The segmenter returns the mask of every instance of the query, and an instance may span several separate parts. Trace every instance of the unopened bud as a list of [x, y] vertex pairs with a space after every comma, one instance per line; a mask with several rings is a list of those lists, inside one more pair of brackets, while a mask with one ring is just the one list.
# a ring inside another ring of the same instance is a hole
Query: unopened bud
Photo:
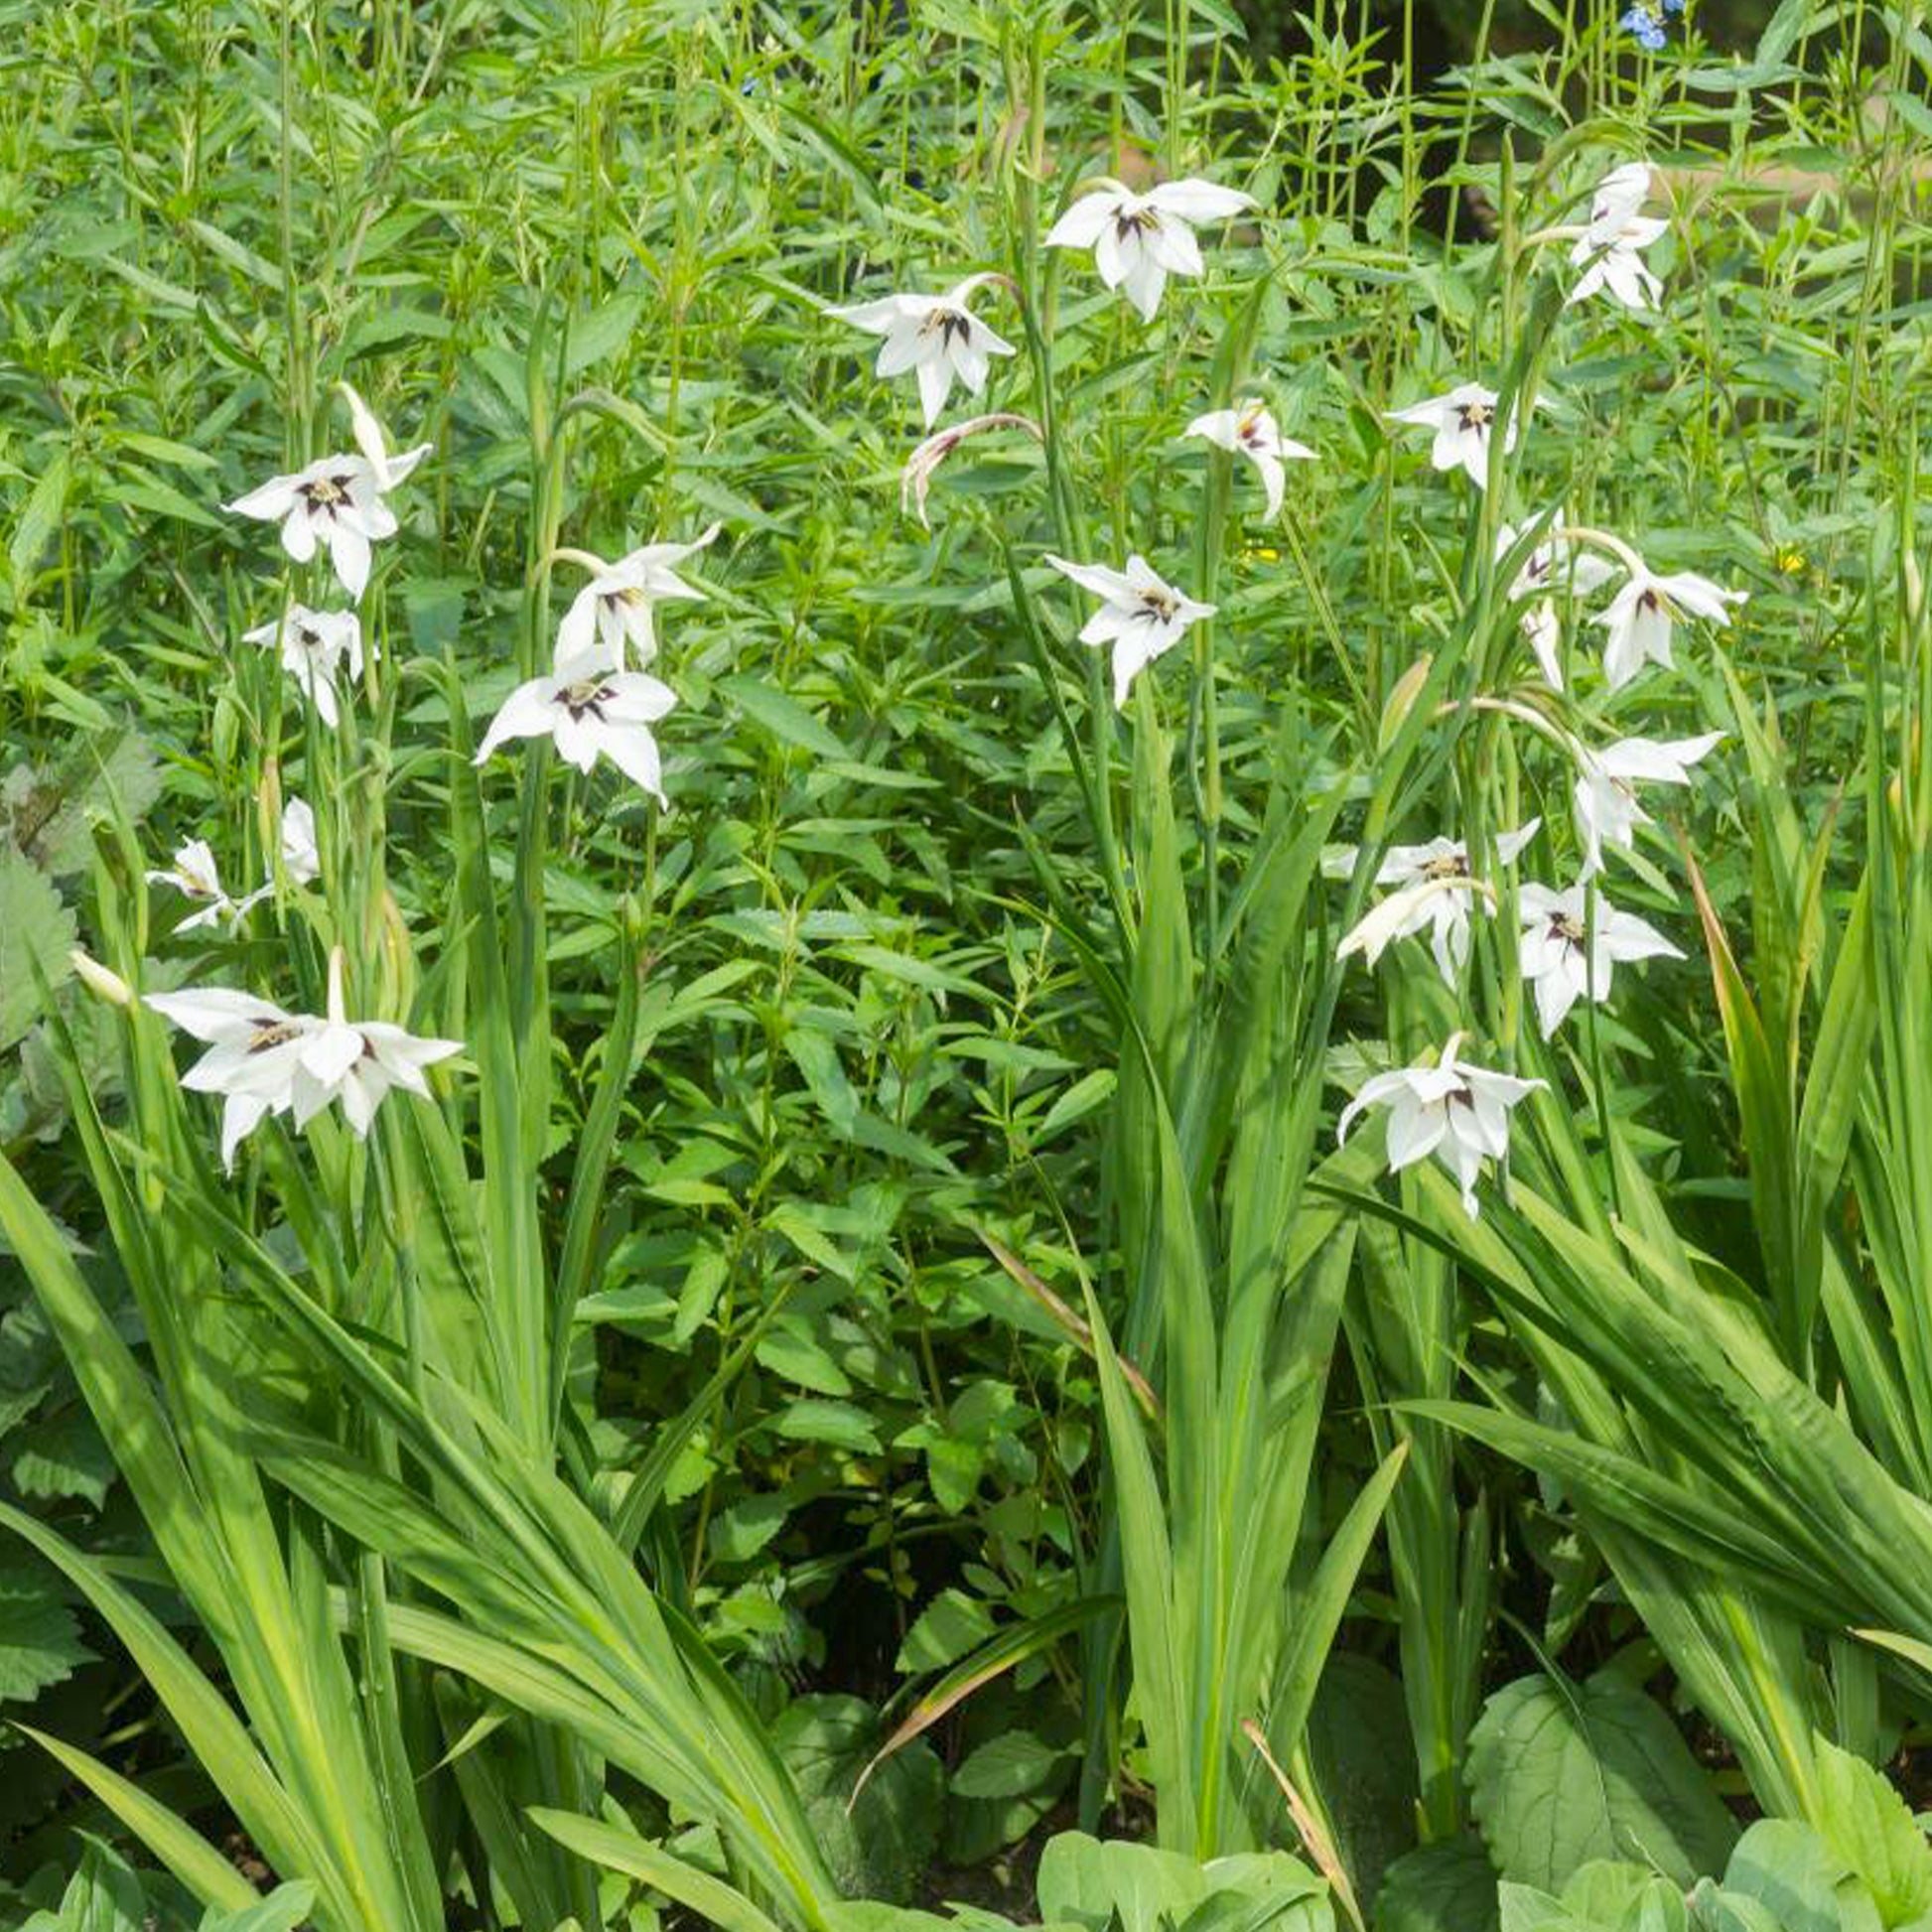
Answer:
[[1915, 629], [1922, 621], [1924, 607], [1924, 590], [1923, 579], [1914, 553], [1908, 548], [1901, 550], [1901, 573], [1905, 596], [1906, 614], [1911, 624]]
[[1413, 708], [1433, 666], [1433, 653], [1426, 652], [1405, 672], [1392, 689], [1386, 702], [1378, 733], [1378, 751], [1386, 751], [1398, 735], [1409, 713]]
[[77, 977], [100, 999], [123, 1009], [130, 1008], [135, 1004], [133, 992], [121, 978], [82, 949], [75, 946], [69, 953], [70, 962]]

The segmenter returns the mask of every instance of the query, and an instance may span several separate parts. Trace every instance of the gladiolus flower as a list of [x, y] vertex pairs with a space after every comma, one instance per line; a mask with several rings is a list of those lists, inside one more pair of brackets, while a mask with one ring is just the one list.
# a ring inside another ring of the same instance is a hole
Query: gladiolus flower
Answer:
[[1252, 197], [1195, 178], [1160, 185], [1143, 197], [1113, 183], [1079, 199], [1058, 218], [1045, 237], [1045, 246], [1093, 249], [1098, 273], [1107, 288], [1122, 288], [1145, 322], [1154, 320], [1170, 273], [1194, 278], [1205, 272], [1193, 227], [1226, 219], [1256, 206]]
[[[1438, 971], [1452, 988], [1469, 952], [1469, 905], [1476, 893], [1489, 890], [1473, 877], [1465, 843], [1441, 836], [1422, 845], [1391, 848], [1376, 875], [1376, 883], [1399, 889], [1370, 912], [1340, 944], [1336, 957], [1344, 959], [1362, 950], [1372, 966], [1388, 942], [1429, 929]], [[1498, 835], [1494, 843], [1495, 864], [1511, 864], [1540, 830], [1541, 818], [1533, 818], [1518, 830]], [[1338, 848], [1324, 856], [1324, 873], [1344, 877], [1353, 870], [1355, 848]]]
[[[1435, 430], [1431, 456], [1432, 468], [1441, 473], [1460, 467], [1478, 488], [1486, 487], [1491, 440], [1499, 397], [1496, 392], [1474, 382], [1464, 382], [1445, 394], [1388, 413], [1388, 420]], [[1513, 416], [1504, 431], [1505, 451], [1515, 448], [1516, 426]]]
[[955, 378], [975, 397], [984, 394], [992, 355], [1014, 355], [1017, 349], [969, 311], [969, 295], [988, 282], [1007, 280], [1002, 274], [986, 273], [967, 278], [943, 295], [896, 294], [871, 302], [829, 309], [826, 313], [861, 330], [884, 337], [874, 371], [882, 379], [915, 371], [926, 425], [929, 430], [940, 415]]
[[1203, 414], [1188, 425], [1185, 435], [1202, 438], [1222, 450], [1247, 456], [1255, 466], [1264, 485], [1268, 519], [1272, 520], [1280, 514], [1285, 488], [1284, 459], [1313, 460], [1316, 453], [1303, 444], [1283, 437], [1274, 417], [1262, 401], [1250, 399], [1231, 409]]
[[316, 612], [294, 604], [283, 619], [244, 633], [244, 640], [265, 647], [279, 647], [282, 665], [328, 726], [334, 728], [341, 722], [335, 685], [338, 669], [345, 663], [351, 680], [362, 676], [363, 652], [359, 621], [353, 612]]
[[512, 739], [551, 736], [560, 758], [587, 773], [602, 754], [665, 808], [659, 750], [650, 727], [674, 708], [676, 696], [653, 675], [610, 669], [601, 652], [566, 661], [553, 672], [516, 686], [498, 711], [476, 754], [475, 762], [481, 766], [499, 746]]
[[221, 1154], [224, 1167], [231, 1171], [236, 1147], [265, 1117], [292, 1112], [299, 1128], [338, 1098], [346, 1121], [358, 1138], [365, 1138], [376, 1107], [393, 1085], [429, 1097], [422, 1068], [461, 1050], [461, 1041], [417, 1037], [387, 1023], [346, 1021], [342, 994], [342, 953], [339, 947], [331, 957], [328, 1015], [323, 1018], [291, 1014], [255, 995], [222, 988], [147, 996], [146, 1005], [211, 1047], [182, 1078], [183, 1089], [223, 1095]]
[[1728, 606], [1743, 604], [1748, 593], [1727, 590], [1701, 576], [1688, 572], [1665, 576], [1642, 568], [1632, 571], [1604, 610], [1588, 620], [1605, 630], [1603, 665], [1608, 689], [1615, 691], [1635, 677], [1647, 660], [1670, 667], [1673, 626], [1682, 619], [1704, 619], [1725, 627], [1729, 621]]
[[1533, 987], [1543, 1037], [1549, 1038], [1580, 997], [1599, 1004], [1609, 997], [1615, 964], [1662, 956], [1683, 958], [1682, 951], [1644, 920], [1612, 908], [1599, 895], [1591, 923], [1584, 884], [1561, 893], [1532, 883], [1520, 889], [1519, 905], [1523, 929], [1519, 955], [1520, 971]]
[[1435, 1065], [1424, 1062], [1373, 1077], [1364, 1083], [1337, 1123], [1337, 1143], [1342, 1143], [1353, 1120], [1370, 1105], [1388, 1108], [1387, 1155], [1389, 1173], [1397, 1173], [1433, 1154], [1458, 1180], [1464, 1209], [1471, 1219], [1478, 1217], [1475, 1184], [1484, 1161], [1502, 1161], [1507, 1155], [1510, 1110], [1546, 1081], [1520, 1078], [1482, 1068], [1457, 1056], [1462, 1035], [1452, 1035]]
[[383, 497], [411, 474], [432, 447], [428, 443], [391, 457], [381, 427], [358, 395], [345, 383], [340, 385], [348, 399], [359, 455], [338, 454], [318, 459], [299, 472], [274, 478], [225, 506], [230, 513], [280, 524], [283, 549], [298, 563], [310, 562], [320, 544], [327, 546], [337, 577], [352, 600], [359, 601], [369, 576], [372, 544], [395, 533], [399, 525]]
[[343, 951], [336, 947], [331, 956], [327, 1016], [304, 1038], [296, 1055], [290, 1093], [295, 1125], [300, 1129], [333, 1101], [340, 1101], [345, 1119], [359, 1140], [365, 1138], [377, 1107], [392, 1087], [398, 1086], [428, 1099], [432, 1095], [422, 1069], [462, 1050], [461, 1040], [415, 1036], [391, 1023], [346, 1021], [343, 989]]
[[1093, 646], [1113, 644], [1112, 665], [1117, 706], [1124, 706], [1133, 680], [1142, 668], [1173, 646], [1192, 623], [1213, 615], [1216, 607], [1189, 599], [1157, 576], [1139, 554], [1130, 557], [1124, 574], [1103, 567], [1078, 565], [1050, 555], [1044, 561], [1104, 602], [1079, 632], [1079, 640]]
[[1720, 732], [1680, 741], [1657, 742], [1626, 738], [1597, 753], [1579, 747], [1579, 772], [1572, 789], [1576, 821], [1586, 853], [1582, 876], [1586, 881], [1601, 869], [1603, 846], [1633, 847], [1635, 825], [1652, 821], [1637, 802], [1633, 786], [1638, 781], [1688, 785], [1690, 767], [1704, 758], [1725, 736]]
[[657, 603], [669, 601], [704, 601], [706, 594], [685, 582], [672, 567], [713, 543], [723, 526], [715, 522], [696, 539], [685, 543], [662, 542], [645, 545], [609, 564], [587, 553], [561, 552], [593, 569], [592, 581], [575, 597], [560, 625], [554, 651], [554, 664], [558, 669], [572, 660], [597, 661], [618, 672], [625, 668], [627, 644], [634, 647], [639, 667], [650, 664], [657, 652], [652, 614]]
[[148, 883], [168, 885], [202, 908], [179, 923], [175, 930], [184, 932], [225, 921], [232, 924], [253, 900], [236, 903], [222, 888], [212, 850], [205, 840], [191, 840], [179, 847], [169, 868], [149, 870], [145, 876]]

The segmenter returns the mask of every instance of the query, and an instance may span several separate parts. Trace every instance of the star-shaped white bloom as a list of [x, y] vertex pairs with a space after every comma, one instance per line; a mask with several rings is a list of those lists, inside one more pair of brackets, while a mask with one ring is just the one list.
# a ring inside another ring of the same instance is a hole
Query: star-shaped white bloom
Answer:
[[[1486, 486], [1491, 440], [1499, 397], [1496, 392], [1474, 382], [1464, 382], [1443, 395], [1387, 413], [1390, 420], [1435, 431], [1431, 456], [1432, 468], [1441, 473], [1460, 467], [1478, 488]], [[1516, 440], [1516, 424], [1513, 417], [1505, 429], [1504, 450], [1513, 450]]]
[[1130, 557], [1125, 571], [1075, 564], [1049, 554], [1044, 561], [1104, 602], [1079, 632], [1079, 640], [1092, 646], [1113, 644], [1112, 666], [1117, 706], [1124, 706], [1134, 677], [1148, 664], [1177, 642], [1191, 624], [1213, 615], [1216, 607], [1196, 602], [1165, 583], [1138, 553]]
[[1434, 1065], [1424, 1062], [1372, 1077], [1364, 1083], [1337, 1123], [1337, 1143], [1344, 1141], [1352, 1121], [1370, 1105], [1388, 1108], [1386, 1149], [1389, 1172], [1397, 1173], [1433, 1154], [1458, 1180], [1465, 1211], [1472, 1220], [1478, 1216], [1475, 1183], [1485, 1160], [1501, 1161], [1507, 1154], [1510, 1109], [1547, 1082], [1487, 1070], [1459, 1057], [1459, 1035], [1452, 1036]]
[[290, 1113], [301, 1128], [333, 1100], [341, 1100], [345, 1118], [358, 1138], [365, 1138], [377, 1105], [393, 1085], [429, 1097], [422, 1068], [461, 1050], [461, 1041], [418, 1037], [386, 1022], [348, 1022], [344, 1011], [341, 948], [332, 953], [327, 1017], [294, 1015], [252, 994], [222, 988], [148, 996], [146, 1005], [211, 1047], [181, 1079], [185, 1090], [217, 1093], [224, 1097], [221, 1150], [224, 1166], [231, 1171], [236, 1147], [266, 1116]]
[[335, 573], [352, 600], [359, 601], [369, 575], [373, 543], [394, 534], [399, 526], [383, 495], [407, 478], [432, 447], [427, 444], [395, 456], [387, 455], [379, 428], [356, 397], [358, 439], [368, 438], [363, 453], [327, 455], [294, 474], [276, 477], [225, 506], [230, 513], [280, 524], [283, 549], [298, 563], [312, 560], [320, 543], [327, 547]]
[[1154, 320], [1169, 274], [1196, 277], [1205, 269], [1193, 230], [1196, 225], [1225, 220], [1256, 206], [1252, 197], [1196, 178], [1162, 184], [1143, 197], [1115, 184], [1081, 197], [1058, 218], [1045, 237], [1045, 246], [1093, 249], [1098, 273], [1107, 288], [1121, 287], [1146, 322]]
[[396, 1025], [370, 1021], [350, 1022], [346, 1019], [343, 985], [344, 954], [339, 946], [331, 954], [327, 1017], [311, 1026], [297, 1049], [289, 1094], [295, 1125], [300, 1129], [332, 1102], [340, 1102], [345, 1119], [358, 1139], [365, 1139], [377, 1107], [392, 1087], [399, 1086], [428, 1099], [432, 1095], [421, 1069], [462, 1050], [461, 1040], [415, 1036]]
[[281, 663], [327, 725], [333, 728], [341, 722], [336, 691], [337, 672], [345, 665], [351, 682], [360, 678], [363, 668], [363, 649], [359, 621], [354, 612], [316, 612], [294, 604], [282, 620], [264, 624], [244, 634], [244, 640], [268, 648], [279, 648]]
[[253, 900], [236, 903], [221, 886], [215, 857], [206, 840], [189, 840], [179, 847], [169, 868], [149, 870], [146, 874], [147, 883], [170, 885], [201, 908], [180, 922], [176, 930], [183, 933], [224, 920], [232, 924]]
[[1272, 520], [1280, 514], [1285, 488], [1284, 459], [1313, 460], [1316, 453], [1299, 442], [1282, 437], [1275, 418], [1262, 401], [1250, 398], [1232, 409], [1206, 413], [1191, 421], [1184, 434], [1201, 438], [1226, 451], [1247, 456], [1254, 464], [1264, 485], [1268, 518]]
[[1518, 899], [1523, 930], [1519, 955], [1520, 972], [1533, 986], [1543, 1037], [1550, 1038], [1580, 997], [1599, 1004], [1609, 997], [1615, 964], [1662, 956], [1683, 958], [1682, 951], [1644, 920], [1617, 910], [1598, 896], [1591, 927], [1586, 886], [1579, 884], [1562, 893], [1531, 883], [1521, 889]]
[[591, 581], [574, 599], [559, 627], [553, 659], [558, 668], [568, 661], [594, 659], [619, 672], [625, 667], [627, 643], [634, 647], [639, 667], [650, 664], [657, 652], [653, 619], [654, 606], [665, 601], [704, 601], [706, 594], [685, 582], [672, 567], [713, 543], [723, 527], [714, 521], [697, 539], [685, 543], [661, 542], [641, 546], [610, 565], [585, 555], [579, 559], [599, 565]]
[[[1371, 966], [1389, 941], [1428, 930], [1438, 969], [1447, 984], [1453, 987], [1469, 952], [1469, 904], [1482, 889], [1472, 874], [1465, 842], [1440, 836], [1420, 845], [1391, 847], [1376, 875], [1376, 884], [1397, 889], [1340, 943], [1339, 958], [1364, 950]], [[1511, 864], [1540, 830], [1541, 818], [1533, 818], [1518, 830], [1498, 835], [1494, 842], [1495, 864]], [[1353, 870], [1354, 848], [1338, 848], [1323, 858], [1327, 875], [1345, 877]]]
[[1640, 252], [1666, 232], [1668, 223], [1639, 213], [1652, 184], [1649, 164], [1638, 162], [1618, 167], [1603, 179], [1593, 195], [1589, 221], [1572, 249], [1572, 263], [1586, 270], [1568, 297], [1566, 306], [1575, 305], [1601, 289], [1625, 307], [1641, 312], [1655, 307], [1663, 285], [1645, 263]]
[[981, 285], [1006, 278], [993, 273], [967, 277], [943, 295], [896, 294], [870, 302], [829, 309], [826, 313], [863, 331], [884, 337], [874, 371], [882, 379], [915, 371], [927, 430], [934, 425], [957, 378], [974, 397], [984, 394], [992, 355], [1015, 355], [1015, 347], [969, 311], [968, 299]]
[[211, 1047], [181, 1079], [184, 1089], [223, 1095], [221, 1154], [224, 1167], [231, 1172], [236, 1147], [267, 1115], [289, 1111], [298, 1050], [322, 1023], [292, 1014], [255, 995], [226, 989], [208, 989], [147, 996], [144, 1004]]
[[1603, 846], [1633, 847], [1635, 825], [1652, 822], [1637, 802], [1633, 786], [1640, 781], [1688, 785], [1690, 768], [1722, 741], [1724, 733], [1712, 733], [1682, 741], [1621, 740], [1597, 753], [1579, 747], [1579, 771], [1572, 790], [1578, 832], [1586, 853], [1581, 877], [1587, 881], [1601, 868]]
[[498, 710], [475, 756], [481, 766], [499, 746], [512, 739], [551, 736], [560, 758], [587, 773], [602, 754], [665, 808], [660, 753], [650, 727], [673, 708], [677, 700], [668, 687], [649, 674], [612, 670], [600, 652], [566, 661], [550, 673], [517, 686]]
[[1695, 573], [1660, 575], [1643, 568], [1631, 572], [1605, 609], [1588, 620], [1605, 630], [1603, 665], [1608, 688], [1614, 692], [1635, 677], [1647, 660], [1669, 667], [1674, 623], [1683, 619], [1704, 619], [1725, 627], [1729, 621], [1728, 607], [1746, 602], [1747, 593], [1727, 590]]

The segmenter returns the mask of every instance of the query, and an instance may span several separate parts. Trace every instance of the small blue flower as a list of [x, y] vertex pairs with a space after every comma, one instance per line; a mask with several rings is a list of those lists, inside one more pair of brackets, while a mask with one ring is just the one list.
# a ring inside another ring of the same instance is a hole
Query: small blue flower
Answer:
[[1685, 11], [1685, 0], [1662, 0], [1663, 13], [1667, 17], [1681, 16]]
[[1620, 18], [1618, 25], [1632, 35], [1645, 50], [1653, 53], [1661, 51], [1668, 43], [1661, 19], [1646, 5], [1633, 5]]

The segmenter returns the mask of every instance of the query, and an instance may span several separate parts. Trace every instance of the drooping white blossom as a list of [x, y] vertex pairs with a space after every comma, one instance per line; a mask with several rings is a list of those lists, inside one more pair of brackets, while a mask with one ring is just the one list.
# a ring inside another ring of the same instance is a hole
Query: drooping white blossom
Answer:
[[254, 994], [215, 988], [147, 996], [146, 1005], [210, 1047], [181, 1079], [184, 1089], [223, 1096], [221, 1155], [229, 1171], [239, 1142], [269, 1115], [291, 1114], [301, 1128], [333, 1101], [340, 1101], [345, 1119], [358, 1138], [365, 1138], [377, 1106], [394, 1085], [428, 1097], [423, 1068], [463, 1049], [460, 1041], [416, 1036], [386, 1022], [348, 1022], [343, 1003], [343, 952], [337, 947], [331, 957], [328, 1011], [324, 1017], [293, 1014]]
[[169, 885], [199, 907], [174, 928], [179, 932], [186, 932], [224, 921], [232, 925], [252, 900], [237, 902], [224, 891], [212, 850], [205, 840], [191, 840], [179, 846], [169, 867], [146, 871], [147, 883]]
[[1748, 593], [1729, 590], [1690, 571], [1663, 576], [1641, 568], [1631, 571], [1605, 608], [1588, 621], [1604, 629], [1603, 664], [1607, 687], [1613, 692], [1634, 679], [1647, 661], [1668, 667], [1672, 664], [1671, 645], [1675, 623], [1690, 619], [1702, 619], [1725, 627], [1729, 621], [1729, 607], [1745, 603]]
[[509, 740], [549, 736], [561, 759], [587, 773], [600, 756], [606, 757], [662, 806], [669, 805], [663, 790], [660, 752], [650, 727], [675, 707], [676, 697], [661, 681], [645, 673], [611, 670], [601, 651], [566, 661], [551, 673], [519, 684], [499, 708], [476, 754], [475, 762], [480, 765]]
[[1687, 785], [1690, 768], [1722, 741], [1723, 733], [1712, 733], [1684, 740], [1657, 742], [1627, 738], [1596, 752], [1578, 747], [1579, 770], [1572, 789], [1577, 828], [1586, 853], [1582, 876], [1586, 881], [1600, 870], [1604, 846], [1633, 847], [1635, 826], [1652, 821], [1639, 804], [1633, 787], [1639, 782]]
[[966, 278], [943, 295], [896, 294], [868, 302], [829, 309], [827, 314], [883, 339], [874, 371], [883, 380], [910, 371], [916, 375], [927, 430], [936, 422], [956, 379], [975, 397], [984, 394], [992, 355], [1012, 356], [1017, 349], [969, 310], [969, 297], [987, 283], [1007, 278], [990, 272]]
[[1656, 307], [1663, 286], [1640, 253], [1667, 230], [1667, 221], [1643, 216], [1640, 211], [1649, 193], [1652, 176], [1648, 163], [1636, 162], [1617, 167], [1602, 179], [1593, 195], [1589, 220], [1572, 250], [1571, 262], [1585, 271], [1568, 296], [1566, 307], [1583, 301], [1600, 290], [1626, 308], [1641, 312]]
[[1093, 249], [1098, 274], [1108, 288], [1122, 288], [1145, 322], [1154, 320], [1169, 274], [1194, 278], [1205, 272], [1194, 230], [1196, 226], [1222, 221], [1257, 206], [1250, 195], [1191, 178], [1161, 185], [1141, 196], [1116, 183], [1105, 185], [1073, 202], [1045, 236], [1045, 246]]
[[181, 1079], [184, 1089], [222, 1095], [221, 1155], [224, 1167], [231, 1171], [237, 1145], [268, 1115], [290, 1110], [297, 1052], [321, 1024], [316, 1020], [291, 1014], [255, 994], [212, 988], [147, 996], [144, 1003], [175, 1025], [211, 1047]]
[[344, 954], [339, 947], [331, 955], [327, 1014], [304, 1038], [296, 1054], [289, 1099], [296, 1127], [301, 1128], [332, 1102], [340, 1103], [345, 1120], [358, 1139], [366, 1137], [377, 1107], [393, 1086], [431, 1098], [422, 1069], [462, 1050], [463, 1042], [453, 1039], [416, 1036], [392, 1023], [347, 1020], [344, 995]]
[[1272, 520], [1280, 514], [1285, 490], [1284, 459], [1313, 460], [1316, 453], [1303, 444], [1282, 436], [1273, 414], [1260, 399], [1249, 399], [1230, 409], [1201, 414], [1188, 425], [1185, 435], [1204, 439], [1220, 449], [1246, 456], [1254, 465], [1263, 483], [1268, 519]]
[[1194, 601], [1162, 580], [1138, 553], [1129, 558], [1125, 571], [1072, 563], [1049, 554], [1045, 562], [1103, 601], [1078, 634], [1081, 641], [1091, 646], [1112, 645], [1112, 669], [1117, 707], [1125, 705], [1133, 680], [1146, 665], [1170, 649], [1193, 623], [1213, 615], [1216, 607]]
[[[1485, 890], [1473, 875], [1465, 842], [1440, 836], [1421, 845], [1391, 847], [1376, 875], [1376, 884], [1395, 888], [1339, 945], [1338, 958], [1361, 950], [1372, 965], [1388, 942], [1429, 929], [1432, 952], [1444, 981], [1453, 987], [1469, 952], [1471, 901]], [[1516, 831], [1496, 835], [1493, 854], [1497, 865], [1511, 864], [1540, 830], [1541, 818], [1533, 818]], [[1344, 877], [1353, 870], [1354, 848], [1339, 848], [1324, 857], [1324, 872]]]
[[1588, 903], [1588, 889], [1581, 883], [1561, 893], [1537, 884], [1526, 884], [1518, 894], [1522, 932], [1519, 951], [1519, 970], [1533, 988], [1542, 1034], [1548, 1039], [1581, 997], [1599, 1004], [1609, 997], [1615, 965], [1653, 957], [1684, 957], [1680, 949], [1644, 920], [1610, 906], [1599, 894], [1592, 909]]
[[557, 669], [572, 661], [596, 661], [615, 671], [624, 670], [631, 650], [640, 669], [656, 657], [653, 612], [658, 603], [673, 601], [704, 601], [706, 594], [684, 581], [674, 567], [714, 542], [723, 527], [714, 521], [698, 538], [685, 542], [659, 542], [641, 546], [612, 564], [584, 553], [564, 553], [595, 567], [591, 581], [575, 596], [560, 625], [553, 656]]
[[1422, 1062], [1368, 1079], [1337, 1122], [1337, 1143], [1344, 1142], [1350, 1125], [1367, 1107], [1378, 1106], [1388, 1109], [1386, 1149], [1389, 1173], [1398, 1172], [1432, 1155], [1456, 1177], [1466, 1213], [1472, 1220], [1479, 1214], [1474, 1185], [1486, 1161], [1501, 1162], [1507, 1154], [1510, 1110], [1546, 1082], [1512, 1076], [1481, 1067], [1459, 1056], [1460, 1034], [1449, 1039], [1436, 1063]]
[[327, 725], [335, 729], [341, 721], [335, 685], [338, 671], [345, 665], [350, 681], [359, 679], [363, 670], [363, 648], [359, 621], [353, 611], [318, 612], [293, 604], [283, 618], [244, 633], [244, 640], [262, 647], [278, 649], [282, 665]]

